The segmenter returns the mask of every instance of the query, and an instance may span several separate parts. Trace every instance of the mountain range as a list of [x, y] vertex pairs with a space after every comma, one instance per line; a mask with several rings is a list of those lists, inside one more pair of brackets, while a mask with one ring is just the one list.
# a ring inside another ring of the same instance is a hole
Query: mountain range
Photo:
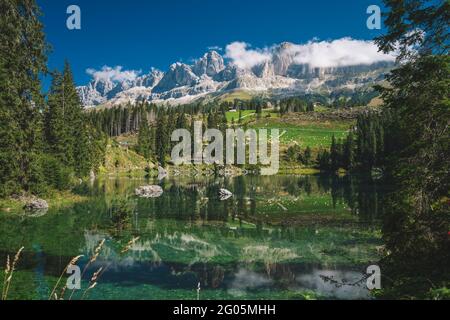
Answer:
[[390, 57], [382, 58], [368, 62], [350, 61], [333, 65], [318, 66], [302, 58], [303, 53], [297, 50], [298, 45], [286, 42], [272, 47], [269, 55], [260, 54], [258, 61], [249, 65], [238, 64], [232, 59], [227, 59], [229, 54], [223, 56], [216, 51], [209, 51], [191, 64], [176, 62], [165, 72], [152, 68], [149, 73], [117, 79], [106, 77], [93, 76], [93, 80], [89, 84], [77, 88], [82, 104], [86, 107], [103, 106], [113, 106], [145, 100], [157, 103], [164, 102], [172, 104], [181, 104], [203, 99], [214, 98], [230, 92], [239, 91], [245, 91], [253, 95], [262, 95], [276, 97], [283, 97], [308, 94], [318, 94], [330, 96], [342, 93], [370, 92], [373, 84], [383, 81], [385, 73], [395, 64]]

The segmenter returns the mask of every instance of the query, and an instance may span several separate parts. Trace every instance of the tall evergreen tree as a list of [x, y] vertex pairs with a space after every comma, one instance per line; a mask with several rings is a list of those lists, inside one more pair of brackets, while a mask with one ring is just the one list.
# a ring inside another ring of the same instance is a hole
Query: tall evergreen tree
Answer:
[[150, 159], [152, 152], [152, 142], [150, 134], [150, 130], [147, 118], [145, 115], [141, 120], [141, 122], [138, 134], [138, 143], [137, 147], [138, 151], [145, 159], [150, 160]]
[[158, 117], [157, 124], [156, 135], [156, 139], [157, 157], [159, 162], [163, 167], [166, 163], [165, 158], [166, 157], [168, 150], [167, 150], [169, 143], [169, 139], [167, 138], [170, 138], [167, 131], [167, 118], [168, 117], [163, 114], [162, 114]]
[[67, 165], [73, 163], [72, 159], [73, 153], [67, 151], [67, 136], [71, 133], [67, 130], [64, 111], [65, 102], [64, 101], [63, 76], [58, 71], [54, 71], [46, 108], [45, 107], [44, 117], [46, 148], [46, 152], [52, 154], [53, 156]]
[[310, 146], [306, 147], [303, 157], [303, 163], [307, 166], [309, 166], [311, 163], [312, 155], [312, 151], [310, 147], [308, 147]]
[[343, 164], [345, 169], [350, 170], [354, 168], [355, 166], [355, 157], [354, 153], [355, 151], [354, 136], [352, 131], [351, 130], [345, 141], [343, 153]]
[[43, 26], [39, 20], [40, 12], [37, 6], [33, 0], [1, 0], [0, 5], [1, 18], [0, 23], [0, 133], [0, 194], [6, 195], [21, 189], [32, 191], [39, 191], [43, 178], [40, 167], [40, 156], [42, 152], [42, 120], [41, 113], [44, 102], [41, 92], [40, 75], [46, 71], [46, 54], [48, 50], [43, 31]]
[[331, 146], [330, 153], [331, 169], [335, 171], [339, 169], [340, 163], [340, 155], [338, 141], [337, 143], [336, 139], [334, 135], [332, 137], [332, 141]]

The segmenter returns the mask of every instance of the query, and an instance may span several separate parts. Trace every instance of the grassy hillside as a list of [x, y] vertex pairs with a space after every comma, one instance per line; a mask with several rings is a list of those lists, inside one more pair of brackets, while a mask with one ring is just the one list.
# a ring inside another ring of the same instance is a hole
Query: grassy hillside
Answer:
[[[275, 113], [271, 110], [264, 110], [260, 118], [258, 120], [255, 110], [242, 110], [241, 124], [247, 124], [249, 128], [260, 129], [279, 129], [281, 137], [280, 141], [282, 145], [288, 145], [297, 144], [303, 147], [310, 147], [314, 149], [329, 147], [333, 135], [338, 139], [346, 137], [349, 129], [354, 121], [346, 119], [339, 120], [335, 118], [331, 119], [315, 119], [306, 115], [290, 114], [280, 117], [278, 113]], [[227, 112], [226, 116], [229, 124], [233, 121], [238, 126], [239, 116], [239, 112]], [[317, 112], [326, 116], [326, 110], [321, 110]]]
[[[135, 152], [132, 148], [136, 137], [130, 136], [126, 138], [128, 141], [127, 143], [123, 142], [125, 138], [121, 137], [116, 140], [112, 140], [108, 145], [106, 150], [105, 161], [104, 165], [100, 169], [100, 173], [125, 173], [127, 172], [144, 170], [148, 166], [153, 167], [154, 165], [145, 160], [145, 158]], [[121, 141], [120, 143], [117, 141]]]
[[346, 137], [350, 126], [349, 122], [333, 121], [322, 122], [312, 121], [308, 121], [288, 122], [282, 119], [276, 118], [264, 118], [251, 125], [252, 128], [276, 129], [280, 129], [280, 141], [282, 145], [298, 144], [303, 148], [309, 147], [316, 149], [330, 146], [333, 134], [337, 139]]
[[223, 94], [223, 95], [218, 98], [219, 102], [233, 102], [237, 99], [238, 100], [251, 100], [253, 97], [249, 92], [240, 90], [236, 90], [236, 91], [231, 92]]

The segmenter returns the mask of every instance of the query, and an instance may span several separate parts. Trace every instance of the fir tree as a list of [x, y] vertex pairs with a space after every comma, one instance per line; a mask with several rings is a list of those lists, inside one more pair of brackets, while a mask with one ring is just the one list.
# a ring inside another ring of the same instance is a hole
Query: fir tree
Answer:
[[70, 133], [66, 126], [67, 124], [65, 120], [64, 110], [65, 104], [64, 98], [63, 77], [58, 71], [53, 71], [53, 77], [49, 93], [47, 106], [45, 110], [44, 117], [46, 147], [46, 151], [65, 164], [73, 163], [68, 159], [71, 159], [73, 154], [68, 152], [67, 151], [67, 137]]
[[343, 164], [345, 169], [350, 170], [354, 168], [355, 166], [355, 160], [354, 151], [355, 153], [354, 137], [352, 131], [350, 131], [350, 132], [346, 139], [344, 147], [343, 161], [344, 163]]
[[157, 123], [156, 136], [156, 140], [157, 156], [158, 160], [162, 167], [166, 163], [165, 159], [167, 152], [168, 144], [169, 146], [167, 127], [167, 118], [166, 116], [162, 114], [158, 119]]
[[45, 41], [42, 25], [39, 20], [40, 12], [34, 1], [30, 0], [2, 0], [0, 4], [1, 17], [0, 22], [0, 33], [1, 37], [0, 46], [0, 125], [0, 193], [6, 195], [21, 189], [38, 192], [43, 182], [43, 176], [41, 168], [42, 142], [42, 118], [41, 113], [44, 103], [41, 91], [40, 75], [46, 72], [46, 55], [48, 47]]
[[137, 149], [138, 151], [145, 159], [150, 160], [152, 149], [152, 141], [150, 135], [150, 129], [148, 123], [147, 117], [146, 116], [142, 118], [138, 134], [138, 140]]
[[330, 162], [331, 168], [331, 169], [335, 171], [339, 169], [340, 163], [340, 155], [338, 141], [337, 143], [336, 139], [334, 135], [332, 137], [332, 141], [330, 151], [330, 158], [331, 164]]
[[304, 165], [309, 166], [311, 164], [312, 154], [311, 148], [308, 146], [305, 150], [303, 157], [303, 161]]

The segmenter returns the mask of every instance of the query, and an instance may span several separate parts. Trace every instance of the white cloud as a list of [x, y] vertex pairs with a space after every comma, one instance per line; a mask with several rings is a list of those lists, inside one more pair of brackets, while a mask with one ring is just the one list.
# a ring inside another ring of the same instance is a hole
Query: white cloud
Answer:
[[294, 56], [294, 62], [301, 64], [308, 64], [312, 67], [336, 67], [357, 65], [366, 64], [371, 64], [383, 61], [395, 61], [395, 57], [392, 55], [387, 55], [378, 51], [378, 47], [371, 41], [357, 40], [349, 38], [343, 38], [339, 40], [315, 42], [310, 42], [304, 45], [294, 45], [289, 49]]
[[226, 46], [226, 52], [225, 57], [231, 59], [233, 64], [240, 68], [245, 69], [249, 69], [256, 65], [263, 63], [263, 62], [271, 59], [271, 52], [267, 49], [248, 49], [249, 45], [244, 42], [234, 42]]
[[136, 79], [142, 71], [132, 70], [121, 70], [124, 68], [121, 66], [117, 66], [113, 68], [107, 66], [103, 66], [101, 70], [97, 70], [90, 68], [86, 70], [87, 74], [91, 75], [95, 80], [116, 81], [120, 82], [125, 81], [132, 81]]
[[[383, 61], [395, 61], [395, 55], [388, 55], [378, 51], [378, 48], [373, 41], [357, 40], [350, 38], [342, 38], [331, 41], [319, 41], [315, 39], [303, 45], [293, 44], [287, 47], [285, 52], [292, 57], [294, 63], [301, 64], [308, 64], [312, 67], [334, 67], [349, 66], [365, 64], [371, 64]], [[226, 46], [226, 53], [225, 57], [230, 59], [232, 63], [241, 68], [248, 69], [263, 62], [272, 59], [274, 50], [278, 47], [275, 45], [270, 48], [258, 49], [248, 49], [249, 45], [244, 42], [234, 42]]]

